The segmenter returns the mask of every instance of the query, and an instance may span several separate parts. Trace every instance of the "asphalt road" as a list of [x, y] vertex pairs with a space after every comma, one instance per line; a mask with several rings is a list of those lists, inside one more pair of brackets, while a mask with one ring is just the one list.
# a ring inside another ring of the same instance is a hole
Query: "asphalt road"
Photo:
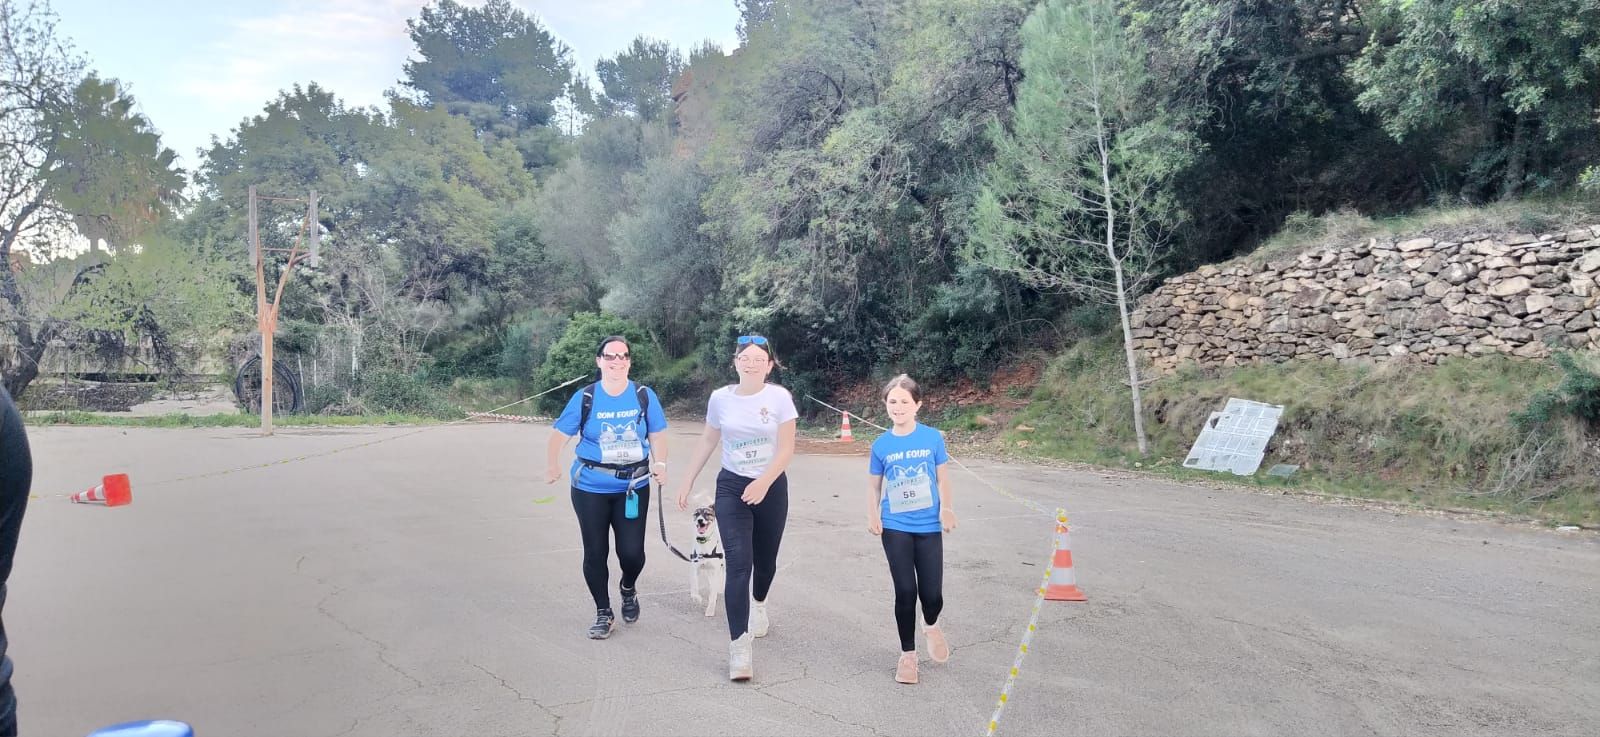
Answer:
[[[181, 718], [205, 735], [451, 735], [982, 734], [1012, 662], [1051, 546], [1052, 521], [956, 472], [953, 493], [963, 524], [946, 538], [945, 626], [956, 652], [948, 664], [923, 663], [920, 685], [896, 685], [892, 596], [881, 546], [862, 527], [865, 458], [801, 456], [791, 470], [792, 509], [771, 604], [772, 635], [757, 642], [753, 683], [726, 681], [727, 626], [689, 601], [685, 566], [664, 550], [652, 521], [641, 621], [598, 643], [583, 636], [593, 613], [581, 577], [579, 539], [566, 489], [542, 484], [544, 427], [482, 425], [432, 428], [288, 429], [269, 439], [241, 429], [30, 428], [38, 472], [5, 609], [24, 735], [71, 735], [132, 718]], [[1595, 536], [1081, 472], [971, 462], [975, 471], [1010, 492], [1071, 513], [1074, 566], [1088, 603], [1048, 603], [998, 732], [1005, 735], [1411, 735], [1590, 734], [1600, 718], [1600, 546]], [[70, 504], [62, 497], [116, 471], [133, 477], [134, 504], [111, 509]], [[343, 452], [203, 478], [175, 479], [359, 445]], [[669, 532], [681, 548], [690, 540], [688, 516], [669, 509]], [[671, 432], [682, 460], [697, 428], [681, 424]]]

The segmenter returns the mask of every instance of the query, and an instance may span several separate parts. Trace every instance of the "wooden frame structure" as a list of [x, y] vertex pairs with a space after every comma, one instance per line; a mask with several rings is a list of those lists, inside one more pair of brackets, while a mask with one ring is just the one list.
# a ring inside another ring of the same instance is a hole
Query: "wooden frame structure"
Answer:
[[[274, 337], [282, 295], [294, 267], [302, 262], [313, 267], [319, 266], [321, 225], [318, 219], [318, 194], [312, 189], [306, 199], [258, 196], [255, 185], [250, 185], [248, 192], [248, 243], [250, 258], [254, 263], [257, 292], [257, 319], [261, 340], [261, 432], [263, 436], [273, 435], [273, 357]], [[259, 236], [258, 200], [305, 203], [307, 207], [305, 217], [291, 248], [263, 248]], [[267, 298], [266, 258], [269, 253], [287, 253], [287, 260], [283, 267], [271, 302]], [[307, 248], [302, 250], [303, 241], [309, 241]]]

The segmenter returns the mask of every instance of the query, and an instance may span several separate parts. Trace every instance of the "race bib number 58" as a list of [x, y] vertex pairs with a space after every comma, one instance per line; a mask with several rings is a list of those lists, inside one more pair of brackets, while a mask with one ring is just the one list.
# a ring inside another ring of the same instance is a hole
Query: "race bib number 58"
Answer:
[[889, 501], [890, 512], [897, 514], [931, 508], [933, 500], [930, 477], [922, 475], [904, 477], [892, 480], [888, 484], [886, 493]]
[[633, 422], [615, 424], [603, 423], [597, 442], [602, 454], [601, 462], [608, 464], [629, 464], [643, 461], [645, 456], [642, 441]]

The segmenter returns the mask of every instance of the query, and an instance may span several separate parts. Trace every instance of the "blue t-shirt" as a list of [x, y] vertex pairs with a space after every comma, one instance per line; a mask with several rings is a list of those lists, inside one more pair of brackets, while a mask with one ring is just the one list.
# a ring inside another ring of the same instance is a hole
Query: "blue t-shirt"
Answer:
[[915, 533], [941, 532], [937, 469], [949, 461], [942, 432], [918, 422], [911, 433], [899, 437], [891, 431], [884, 433], [872, 443], [870, 458], [870, 475], [883, 477], [881, 511], [883, 528]]
[[[667, 422], [658, 398], [652, 389], [645, 388], [648, 404], [646, 422], [640, 422], [640, 409], [634, 382], [630, 381], [622, 394], [611, 397], [601, 386], [595, 385], [593, 404], [590, 417], [580, 436], [570, 474], [573, 487], [583, 491], [597, 493], [621, 493], [627, 490], [629, 482], [604, 469], [593, 469], [582, 465], [578, 458], [597, 463], [624, 465], [641, 462], [649, 457], [649, 434], [666, 431]], [[554, 424], [555, 430], [569, 436], [578, 435], [582, 403], [582, 391], [578, 391], [570, 400]]]

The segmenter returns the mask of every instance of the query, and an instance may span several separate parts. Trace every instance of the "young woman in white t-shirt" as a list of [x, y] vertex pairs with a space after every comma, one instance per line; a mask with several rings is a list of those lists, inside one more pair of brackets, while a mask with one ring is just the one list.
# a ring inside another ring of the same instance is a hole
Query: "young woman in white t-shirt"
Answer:
[[750, 335], [738, 338], [734, 360], [740, 383], [715, 390], [708, 403], [706, 426], [676, 499], [680, 510], [686, 509], [690, 489], [714, 450], [721, 448], [721, 466], [716, 485], [715, 510], [726, 562], [725, 604], [731, 638], [729, 664], [730, 680], [747, 681], [753, 676], [753, 637], [765, 637], [769, 628], [766, 600], [777, 569], [777, 556], [786, 522], [789, 499], [785, 471], [794, 454], [797, 411], [789, 391], [766, 380], [778, 363], [769, 341], [764, 336]]

